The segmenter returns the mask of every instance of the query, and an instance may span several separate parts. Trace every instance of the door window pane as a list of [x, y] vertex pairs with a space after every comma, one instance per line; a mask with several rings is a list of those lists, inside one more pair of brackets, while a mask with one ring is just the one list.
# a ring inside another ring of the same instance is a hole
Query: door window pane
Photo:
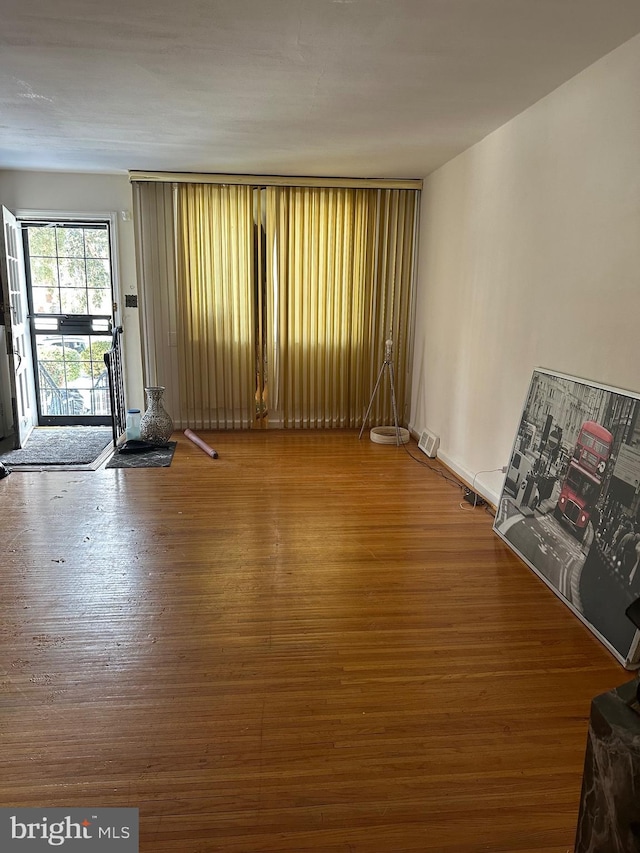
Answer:
[[39, 334], [35, 336], [39, 371], [40, 399], [42, 415], [109, 415], [109, 400], [108, 383], [104, 355], [111, 347], [111, 336], [77, 335], [47, 335]]
[[111, 311], [111, 294], [110, 289], [92, 290], [88, 290], [89, 300], [89, 309], [90, 313], [95, 314], [110, 315]]
[[88, 305], [86, 288], [61, 288], [61, 311], [65, 314], [76, 314], [84, 315], [88, 314]]
[[106, 229], [85, 228], [85, 248], [87, 257], [109, 259], [109, 248], [108, 235]]
[[58, 286], [57, 262], [55, 258], [33, 258], [31, 265], [31, 282], [33, 286], [44, 287], [44, 286], [54, 288]]
[[27, 227], [30, 254], [32, 258], [36, 256], [56, 257], [56, 231], [53, 226], [45, 227], [40, 226], [36, 227]]
[[64, 259], [60, 258], [58, 264], [60, 283], [60, 287], [86, 287], [86, 273], [84, 259]]
[[42, 287], [32, 287], [32, 296], [33, 312], [40, 314], [47, 314], [45, 313], [57, 314], [61, 313], [59, 290], [58, 288]]
[[[26, 258], [31, 288], [32, 322], [37, 360], [40, 416], [63, 416], [67, 417], [108, 416], [110, 412], [110, 401], [104, 354], [111, 346], [110, 326], [113, 304], [109, 234], [108, 225], [99, 223], [71, 225], [52, 223], [26, 226]], [[77, 334], [60, 334], [71, 325], [78, 330]], [[57, 315], [72, 315], [66, 319]]]
[[110, 266], [108, 260], [99, 260], [87, 259], [86, 264], [86, 272], [87, 286], [95, 288], [110, 288], [111, 281], [110, 274]]
[[56, 229], [58, 257], [77, 258], [83, 258], [85, 254], [84, 249], [84, 228], [59, 227]]

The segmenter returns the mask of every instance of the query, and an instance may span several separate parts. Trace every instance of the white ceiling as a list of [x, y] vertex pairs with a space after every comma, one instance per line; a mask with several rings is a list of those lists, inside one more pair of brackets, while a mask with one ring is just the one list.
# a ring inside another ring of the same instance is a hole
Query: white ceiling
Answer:
[[132, 169], [364, 177], [423, 177], [640, 31], [640, 2], [634, 0], [272, 0], [0, 0], [0, 168], [116, 172]]

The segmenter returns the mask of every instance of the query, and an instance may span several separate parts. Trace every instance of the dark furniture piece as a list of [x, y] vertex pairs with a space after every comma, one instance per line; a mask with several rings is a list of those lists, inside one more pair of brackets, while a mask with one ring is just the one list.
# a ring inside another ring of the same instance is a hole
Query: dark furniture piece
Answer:
[[596, 698], [592, 701], [587, 742], [581, 798], [575, 848], [575, 853], [640, 853], [640, 707], [637, 701], [638, 682], [634, 680]]

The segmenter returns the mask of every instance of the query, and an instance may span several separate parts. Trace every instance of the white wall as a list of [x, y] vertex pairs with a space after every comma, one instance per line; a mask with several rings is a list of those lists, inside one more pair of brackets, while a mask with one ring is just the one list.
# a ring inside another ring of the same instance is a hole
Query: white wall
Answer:
[[[506, 466], [533, 368], [542, 367], [632, 391], [640, 392], [640, 113], [640, 35], [601, 60], [430, 176], [423, 192], [411, 425], [418, 432], [427, 427], [439, 435], [441, 459], [470, 482], [478, 471]], [[503, 474], [478, 475], [477, 489], [495, 503], [499, 497]]]
[[80, 213], [117, 213], [117, 234], [118, 256], [116, 260], [120, 285], [119, 321], [124, 329], [123, 338], [127, 405], [145, 409], [141, 360], [140, 331], [137, 309], [124, 307], [124, 295], [137, 293], [133, 220], [123, 220], [122, 211], [132, 214], [132, 192], [127, 176], [72, 173], [15, 171], [0, 171], [0, 203], [11, 210], [39, 210]]

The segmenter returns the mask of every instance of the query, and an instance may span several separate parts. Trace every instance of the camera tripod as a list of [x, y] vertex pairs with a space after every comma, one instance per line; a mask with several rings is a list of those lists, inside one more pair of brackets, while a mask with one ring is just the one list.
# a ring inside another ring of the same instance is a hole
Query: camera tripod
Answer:
[[386, 368], [390, 385], [392, 406], [397, 446], [401, 445], [400, 429], [398, 420], [396, 399], [394, 377], [394, 370], [392, 358], [392, 351], [393, 343], [390, 337], [385, 343], [385, 355], [384, 360], [380, 368], [375, 386], [366, 412], [364, 416], [362, 426], [359, 435], [359, 439], [361, 439], [363, 432], [377, 392], [384, 373]]

